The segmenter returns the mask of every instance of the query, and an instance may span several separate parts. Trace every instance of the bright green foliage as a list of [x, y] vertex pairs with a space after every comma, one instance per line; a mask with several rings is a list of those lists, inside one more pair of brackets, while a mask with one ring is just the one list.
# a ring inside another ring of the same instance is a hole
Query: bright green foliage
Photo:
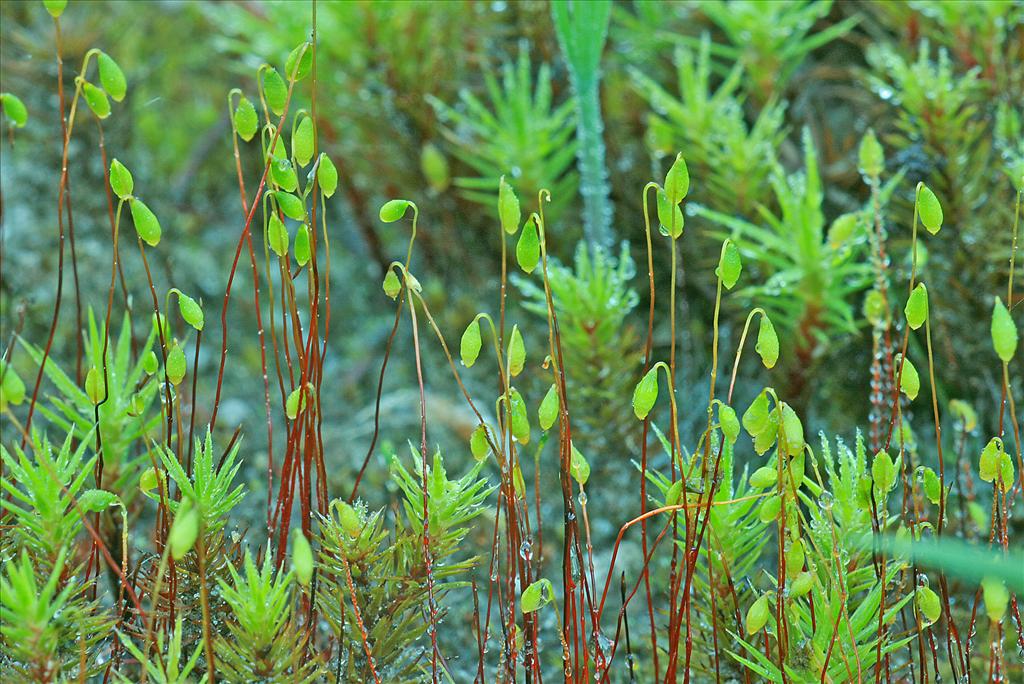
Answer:
[[312, 69], [313, 53], [313, 47], [311, 43], [307, 42], [303, 42], [294, 48], [287, 58], [285, 69], [286, 76], [290, 80], [301, 80], [308, 76]]
[[[531, 78], [529, 52], [525, 48], [520, 50], [517, 62], [504, 64], [499, 78], [489, 71], [484, 73], [485, 89], [490, 101], [488, 106], [468, 90], [461, 90], [459, 106], [449, 106], [433, 95], [426, 97], [445, 125], [442, 132], [450, 144], [452, 153], [470, 173], [454, 177], [454, 185], [467, 199], [489, 206], [493, 204], [495, 191], [500, 189], [499, 178], [516, 168], [516, 173], [505, 176], [505, 183], [516, 193], [527, 198], [543, 187], [552, 192], [552, 204], [544, 209], [549, 218], [557, 218], [576, 192], [578, 178], [572, 167], [577, 147], [574, 138], [573, 101], [554, 105], [550, 67], [542, 64], [535, 78]], [[519, 228], [519, 218], [502, 212], [502, 226], [512, 234]]]
[[28, 117], [27, 109], [21, 99], [10, 93], [5, 92], [0, 94], [0, 105], [5, 115], [11, 120], [11, 125], [20, 128], [26, 125]]
[[571, 445], [570, 452], [570, 473], [581, 487], [585, 485], [590, 476], [591, 469], [588, 461], [582, 453], [573, 445]]
[[[559, 326], [567, 383], [567, 395], [573, 397], [573, 439], [588, 451], [613, 445], [621, 445], [635, 423], [623, 408], [625, 399], [631, 396], [639, 371], [636, 331], [630, 323], [629, 316], [639, 299], [630, 282], [636, 271], [625, 243], [617, 258], [602, 250], [595, 255], [582, 244], [577, 247], [573, 268], [551, 258], [547, 267], [552, 296]], [[546, 299], [542, 287], [531, 280], [516, 277], [512, 280], [524, 294], [524, 306], [543, 320], [547, 319]]]
[[982, 583], [985, 607], [986, 613], [991, 621], [995, 623], [1002, 621], [1006, 613], [1009, 599], [1009, 594], [1004, 584], [998, 580], [992, 579], [986, 579]]
[[676, 157], [674, 161], [666, 175], [664, 185], [664, 191], [668, 200], [675, 205], [679, 205], [689, 192], [690, 179], [686, 163], [681, 152]]
[[641, 95], [657, 113], [649, 115], [648, 144], [657, 155], [673, 154], [680, 149], [685, 150], [688, 161], [700, 183], [694, 197], [718, 211], [738, 211], [745, 214], [767, 198], [768, 180], [774, 169], [776, 150], [783, 138], [783, 105], [770, 104], [759, 111], [753, 125], [748, 125], [738, 91], [744, 74], [742, 66], [736, 64], [715, 91], [711, 90], [713, 68], [710, 37], [704, 34], [697, 53], [685, 48], [677, 49], [675, 55], [680, 95], [678, 100], [646, 74], [632, 68], [630, 73]]
[[920, 388], [920, 378], [917, 370], [913, 363], [908, 359], [902, 360], [898, 355], [895, 363], [899, 376], [900, 390], [912, 401], [917, 398]]
[[160, 242], [162, 231], [159, 221], [156, 216], [146, 204], [137, 198], [132, 198], [129, 205], [136, 231], [140, 239], [154, 248]]
[[217, 666], [234, 681], [307, 682], [317, 681], [319, 674], [316, 660], [305, 656], [302, 649], [304, 637], [291, 613], [292, 599], [292, 574], [275, 571], [270, 554], [265, 554], [262, 565], [258, 567], [247, 549], [241, 574], [231, 565], [227, 566], [232, 582], [219, 581], [221, 593], [231, 612], [226, 624], [227, 631], [216, 639]]
[[917, 201], [917, 209], [921, 222], [930, 233], [936, 234], [942, 226], [943, 214], [942, 209], [938, 199], [933, 191], [926, 186], [922, 186]]
[[24, 383], [20, 377], [10, 364], [0, 360], [0, 411], [4, 411], [10, 406], [15, 406], [19, 405], [24, 401], [26, 390]]
[[104, 52], [100, 52], [97, 58], [98, 68], [101, 84], [106, 93], [117, 102], [121, 102], [125, 97], [127, 90], [127, 83], [124, 75], [118, 64], [108, 55]]
[[519, 266], [528, 274], [533, 272], [539, 262], [541, 255], [541, 247], [535, 220], [531, 217], [526, 223], [521, 234], [516, 247], [516, 255]]
[[864, 174], [870, 177], [879, 177], [884, 170], [885, 163], [884, 154], [882, 147], [874, 133], [873, 129], [869, 129], [862, 139], [860, 145], [858, 153], [859, 167]]
[[[240, 446], [238, 442], [225, 454], [215, 451], [209, 431], [204, 440], [196, 439], [194, 446], [194, 462], [191, 476], [185, 471], [173, 451], [165, 447], [159, 449], [160, 460], [183, 499], [187, 499], [198, 513], [198, 527], [207, 538], [212, 538], [226, 525], [228, 513], [245, 497], [245, 487], [240, 484], [232, 487], [232, 483], [241, 465], [237, 458]], [[168, 500], [167, 505], [173, 513], [177, 514], [182, 505], [180, 501]], [[149, 498], [159, 501], [162, 497], [156, 492], [146, 492]]]
[[633, 395], [633, 411], [637, 418], [642, 420], [646, 418], [656, 402], [659, 388], [658, 383], [658, 368], [654, 367], [649, 370], [635, 387]]
[[245, 96], [241, 97], [233, 115], [233, 122], [236, 130], [243, 139], [248, 142], [254, 137], [258, 128], [258, 117], [253, 103]]
[[298, 178], [295, 169], [288, 159], [280, 158], [275, 158], [272, 162], [270, 168], [271, 172], [271, 176], [275, 184], [287, 192], [293, 192], [297, 190], [298, 186]]
[[755, 350], [760, 356], [765, 367], [770, 369], [774, 367], [778, 360], [779, 354], [779, 340], [773, 324], [767, 315], [761, 315], [759, 322], [759, 326]]
[[[61, 434], [73, 434], [75, 440], [95, 446], [93, 435], [98, 410], [104, 462], [104, 487], [120, 494], [128, 501], [138, 474], [138, 464], [144, 459], [149, 460], [138, 450], [146, 435], [156, 428], [160, 419], [154, 405], [159, 387], [158, 383], [144, 381], [147, 372], [144, 367], [157, 337], [156, 326], [151, 327], [145, 340], [137, 348], [139, 360], [132, 361], [132, 338], [130, 322], [126, 317], [116, 340], [110, 340], [105, 364], [103, 359], [104, 333], [89, 311], [86, 351], [91, 366], [107, 373], [104, 395], [107, 399], [97, 407], [90, 396], [50, 358], [43, 371], [57, 390], [49, 405], [39, 404], [39, 411]], [[37, 365], [42, 362], [43, 351], [24, 342], [24, 350]]]
[[400, 220], [405, 214], [410, 202], [400, 199], [394, 199], [386, 202], [381, 208], [379, 212], [379, 217], [382, 222], [391, 223]]
[[44, 0], [44, 6], [49, 14], [56, 19], [61, 16], [67, 5], [67, 0]]
[[111, 163], [109, 173], [111, 190], [122, 200], [127, 200], [132, 194], [134, 187], [133, 177], [130, 172], [120, 161], [115, 158]]
[[772, 94], [781, 92], [806, 57], [814, 50], [844, 35], [858, 23], [860, 17], [854, 16], [838, 22], [819, 32], [811, 32], [816, 23], [831, 11], [832, 0], [817, 0], [810, 2], [776, 3], [763, 3], [746, 0], [728, 3], [721, 0], [711, 0], [702, 5], [702, 11], [728, 36], [731, 46], [718, 45], [720, 54], [744, 66], [749, 75], [746, 83], [751, 95], [760, 102], [766, 102]]
[[187, 368], [187, 361], [183, 350], [176, 340], [171, 345], [167, 353], [166, 366], [166, 372], [168, 380], [174, 385], [179, 385], [184, 378]]
[[991, 334], [993, 346], [1000, 359], [1005, 363], [1009, 363], [1016, 351], [1018, 336], [1016, 325], [1011, 315], [999, 297], [995, 297], [991, 326]]
[[267, 104], [275, 115], [280, 116], [283, 112], [288, 99], [288, 88], [284, 81], [281, 77], [277, 70], [271, 67], [266, 69], [263, 73], [263, 93]]
[[402, 285], [393, 269], [388, 269], [382, 284], [382, 287], [384, 291], [390, 298], [395, 299], [401, 290]]
[[292, 141], [292, 154], [300, 166], [306, 166], [311, 160], [313, 156], [315, 145], [315, 133], [312, 119], [307, 116], [302, 118], [295, 130]]
[[[394, 539], [389, 540], [391, 533], [384, 526], [384, 512], [366, 513], [362, 505], [352, 507], [340, 500], [332, 502], [329, 516], [321, 522], [322, 548], [318, 561], [321, 590], [317, 592], [318, 606], [334, 632], [341, 640], [342, 681], [372, 680], [359, 630], [350, 628], [356, 623], [353, 604], [357, 605], [371, 645], [377, 670], [389, 672], [388, 681], [405, 684], [421, 681], [422, 672], [417, 653], [425, 640], [427, 625], [422, 612], [428, 596], [422, 543], [423, 525], [422, 458], [412, 448], [412, 470], [406, 468], [396, 456], [391, 456], [391, 475], [402, 496], [402, 516], [395, 521]], [[448, 477], [439, 451], [427, 471], [427, 478], [435, 599], [439, 601], [441, 618], [444, 614], [444, 595], [459, 584], [455, 580], [473, 566], [475, 559], [458, 560], [454, 556], [476, 517], [484, 511], [482, 504], [494, 490], [478, 475], [484, 463], [476, 463], [463, 477], [453, 480]], [[349, 572], [356, 595], [349, 594]]]
[[321, 190], [325, 196], [329, 198], [333, 196], [338, 186], [338, 171], [332, 160], [325, 153], [321, 153], [320, 160], [317, 172], [317, 177]]
[[[482, 336], [478, 319], [474, 319], [467, 327], [461, 338], [460, 347], [461, 362], [466, 367], [472, 367], [476, 361], [482, 346]], [[389, 270], [389, 274], [393, 273]]]
[[716, 275], [722, 280], [722, 284], [728, 289], [732, 289], [738, 280], [742, 267], [741, 259], [739, 251], [735, 244], [731, 241], [727, 241], [725, 244], [721, 253], [719, 264], [716, 270]]
[[517, 325], [513, 327], [509, 340], [507, 353], [508, 357], [508, 372], [510, 377], [514, 377], [520, 374], [523, 370], [525, 364], [526, 354], [525, 344], [521, 333]]
[[904, 310], [907, 322], [911, 329], [917, 330], [923, 325], [928, 318], [929, 308], [927, 287], [922, 283], [918, 283], [910, 295]]
[[508, 401], [510, 416], [510, 432], [520, 444], [525, 445], [529, 443], [531, 431], [525, 402], [517, 389], [513, 388], [509, 390]]
[[682, 236], [685, 222], [684, 216], [680, 207], [672, 204], [664, 190], [659, 188], [656, 193], [656, 197], [657, 215], [659, 223], [659, 230], [662, 235], [677, 239]]
[[280, 257], [287, 257], [289, 248], [289, 236], [286, 227], [276, 213], [272, 213], [268, 221], [267, 238], [270, 248]]
[[304, 220], [306, 211], [304, 202], [298, 197], [288, 192], [278, 191], [273, 193], [274, 197], [279, 208], [287, 217], [299, 221]]
[[[201, 640], [192, 646], [192, 654], [186, 661], [183, 646], [184, 627], [182, 618], [179, 614], [174, 628], [166, 639], [162, 631], [156, 635], [156, 646], [159, 662], [155, 662], [124, 634], [119, 635], [125, 647], [143, 667], [149, 680], [157, 684], [186, 684], [191, 681], [190, 676], [197, 666], [199, 658], [203, 651], [203, 644]], [[117, 681], [123, 684], [132, 684], [132, 680], [117, 672]]]
[[538, 610], [549, 603], [554, 599], [554, 590], [550, 580], [545, 579], [541, 579], [532, 583], [522, 592], [521, 601], [522, 613], [529, 613]]
[[169, 531], [167, 542], [171, 556], [175, 561], [179, 561], [193, 548], [200, 534], [200, 515], [189, 498], [183, 498], [179, 505], [177, 513]]
[[826, 241], [824, 215], [822, 205], [824, 197], [816, 152], [809, 131], [805, 129], [803, 137], [804, 151], [804, 171], [787, 177], [779, 166], [773, 171], [770, 183], [781, 211], [777, 216], [763, 210], [759, 216], [768, 225], [761, 225], [706, 208], [698, 208], [696, 212], [729, 231], [717, 233], [718, 238], [729, 237], [735, 241], [745, 261], [760, 264], [765, 277], [764, 284], [744, 287], [738, 291], [741, 298], [766, 308], [773, 321], [785, 331], [799, 336], [795, 341], [798, 348], [813, 349], [827, 343], [828, 339], [848, 335], [855, 330], [854, 312], [851, 295], [870, 284], [870, 266], [858, 259], [859, 250], [853, 248], [836, 252]]
[[300, 267], [305, 265], [310, 261], [311, 255], [311, 238], [308, 224], [303, 223], [298, 228], [296, 232], [294, 248], [294, 254], [296, 262]]
[[[54, 681], [62, 677], [75, 677], [79, 664], [79, 648], [95, 648], [101, 634], [110, 627], [105, 622], [90, 615], [92, 607], [81, 598], [85, 588], [73, 582], [64, 583], [60, 577], [65, 568], [65, 553], [61, 553], [55, 560], [51, 571], [44, 571], [39, 578], [27, 551], [23, 551], [19, 557], [4, 563], [5, 574], [0, 574], [0, 633], [3, 637], [6, 674], [22, 681]], [[92, 656], [87, 656], [87, 673], [94, 673], [101, 668]]]
[[538, 412], [538, 421], [542, 430], [548, 430], [554, 425], [558, 418], [560, 403], [557, 385], [551, 385], [541, 402]]
[[81, 529], [82, 521], [71, 501], [82, 493], [96, 458], [86, 458], [90, 446], [89, 440], [83, 440], [73, 450], [71, 434], [56, 452], [46, 437], [36, 432], [31, 441], [31, 449], [26, 451], [15, 445], [13, 454], [1, 446], [0, 451], [7, 475], [0, 482], [6, 495], [0, 502], [0, 507], [12, 515], [17, 524], [12, 530], [17, 548], [27, 549], [37, 561], [45, 561], [49, 567], [55, 567], [66, 540], [74, 539]]
[[86, 81], [82, 81], [81, 92], [84, 99], [90, 110], [101, 120], [106, 118], [110, 115], [111, 109], [107, 94], [101, 89]]
[[518, 231], [521, 212], [519, 201], [512, 186], [506, 181], [503, 175], [499, 180], [498, 211], [501, 227], [506, 234], [513, 235]]
[[473, 432], [470, 439], [470, 444], [471, 452], [475, 460], [480, 461], [484, 460], [489, 452], [490, 446], [488, 442], [487, 429], [485, 425], [479, 425]]

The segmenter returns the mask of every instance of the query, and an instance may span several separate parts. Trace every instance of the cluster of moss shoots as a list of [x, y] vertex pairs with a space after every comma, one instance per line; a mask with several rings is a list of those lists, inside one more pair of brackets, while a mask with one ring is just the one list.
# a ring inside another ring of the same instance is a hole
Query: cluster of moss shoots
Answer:
[[[512, 187], [502, 179], [497, 200], [502, 264], [496, 316], [480, 312], [462, 334], [457, 356], [432, 315], [412, 267], [419, 209], [410, 199], [389, 200], [379, 209], [382, 222], [412, 221], [407, 253], [389, 266], [382, 289], [397, 304], [379, 382], [407, 311], [417, 374], [421, 430], [411, 443], [411, 461], [391, 456], [391, 472], [402, 506], [372, 511], [358, 500], [360, 482], [376, 448], [377, 429], [350, 492], [328, 492], [321, 406], [330, 322], [330, 249], [327, 204], [338, 186], [339, 169], [317, 147], [315, 37], [289, 55], [283, 76], [270, 64], [259, 67], [256, 104], [236, 89], [228, 97], [243, 222], [224, 292], [215, 397], [208, 426], [196, 430], [196, 368], [206, 322], [200, 301], [171, 286], [162, 298], [145, 259], [162, 240], [161, 223], [136, 193], [132, 172], [101, 147], [110, 212], [111, 274], [102, 321], [89, 314], [75, 370], [64, 372], [52, 358], [60, 310], [66, 229], [70, 221], [68, 150], [83, 102], [100, 128], [128, 87], [114, 59], [96, 49], [87, 53], [65, 116], [65, 85], [58, 83], [64, 133], [58, 204], [61, 267], [50, 337], [41, 348], [21, 339], [4, 350], [2, 410], [18, 436], [3, 448], [2, 672], [34, 681], [469, 681], [537, 681], [563, 676], [568, 681], [936, 681], [1007, 680], [1021, 674], [1020, 553], [1011, 550], [1008, 518], [1021, 489], [1021, 443], [1008, 367], [1017, 349], [1017, 329], [1002, 298], [994, 297], [990, 338], [1002, 374], [999, 429], [974, 462], [959, 457], [956, 472], [944, 460], [928, 291], [917, 270], [918, 225], [935, 235], [943, 222], [940, 200], [919, 183], [910, 234], [913, 266], [901, 321], [895, 295], [882, 286], [868, 294], [877, 326], [903, 334], [884, 367], [892, 371], [876, 448], [808, 439], [798, 413], [769, 386], [739, 415], [732, 396], [750, 327], [757, 321], [755, 351], [767, 370], [786, 352], [766, 311], [757, 307], [747, 316], [730, 368], [720, 368], [718, 325], [723, 299], [742, 277], [741, 245], [729, 238], [720, 245], [706, 406], [678, 406], [675, 274], [690, 178], [680, 154], [662, 181], [643, 187], [649, 310], [642, 376], [620, 407], [637, 418], [636, 511], [607, 550], [593, 548], [587, 488], [625, 486], [590, 480], [590, 460], [624, 456], [582, 452], [573, 443], [573, 414], [557, 312], [548, 277], [546, 189], [526, 217]], [[244, 450], [237, 430], [226, 445], [214, 445], [229, 336], [227, 317], [234, 279], [251, 270], [267, 434], [265, 528], [238, 532], [231, 517], [247, 493], [236, 481]], [[439, 451], [430, 456], [420, 334], [435, 338], [478, 425], [466, 449], [476, 463], [463, 476], [450, 479]], [[520, 269], [543, 282], [548, 335], [530, 348], [519, 326], [505, 321], [509, 251]], [[120, 264], [124, 216], [131, 216], [152, 310], [132, 311]], [[925, 465], [902, 414], [918, 399], [926, 372], [935, 432], [936, 468]], [[447, 643], [443, 622], [454, 599], [471, 606], [472, 645]], [[494, 402], [473, 397], [463, 380], [483, 355], [494, 372]], [[875, 190], [883, 170], [882, 148], [870, 133], [860, 149], [860, 168]], [[485, 510], [493, 518], [488, 555], [467, 555], [465, 539]], [[251, 196], [238, 149], [257, 138], [264, 165]], [[672, 262], [668, 303], [655, 298], [654, 259]], [[560, 492], [542, 487], [538, 463], [550, 441]], [[666, 359], [654, 358], [653, 325], [667, 315], [671, 337]], [[514, 384], [526, 374], [549, 388], [535, 407]], [[975, 409], [960, 401], [951, 409], [963, 434], [976, 429]], [[681, 413], [707, 412], [700, 435], [680, 434]], [[3, 95], [3, 110], [15, 126], [28, 116], [14, 95]], [[616, 562], [627, 537], [643, 552], [627, 571]], [[545, 523], [540, 501], [561, 497], [562, 520]], [[292, 111], [297, 86], [311, 82], [311, 110]], [[36, 375], [22, 380], [11, 363], [17, 353], [29, 357]], [[907, 344], [922, 335], [926, 356], [912, 362]], [[119, 287], [124, 300], [120, 333], [114, 331]], [[58, 27], [64, 2], [46, 2]], [[133, 338], [140, 321], [152, 319], [143, 341]], [[1013, 253], [1005, 302], [1013, 303]], [[95, 58], [100, 86], [87, 80]], [[480, 582], [473, 570], [483, 564], [490, 579]]]

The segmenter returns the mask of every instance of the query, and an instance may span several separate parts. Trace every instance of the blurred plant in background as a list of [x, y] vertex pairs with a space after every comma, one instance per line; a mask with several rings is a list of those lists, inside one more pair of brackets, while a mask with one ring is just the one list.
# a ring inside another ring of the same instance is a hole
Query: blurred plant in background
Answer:
[[659, 158], [672, 154], [679, 149], [687, 149], [687, 160], [694, 173], [703, 179], [701, 187], [695, 188], [695, 197], [713, 209], [749, 215], [755, 207], [770, 200], [768, 178], [776, 163], [777, 148], [785, 137], [783, 104], [771, 103], [761, 109], [752, 125], [748, 125], [742, 95], [737, 92], [744, 79], [744, 68], [738, 62], [715, 89], [712, 84], [711, 36], [704, 33], [697, 52], [684, 47], [677, 47], [675, 53], [679, 95], [678, 99], [638, 69], [630, 70], [638, 90], [655, 112], [649, 118], [647, 140], [651, 151]]
[[427, 99], [446, 125], [442, 131], [453, 147], [453, 154], [474, 172], [473, 176], [456, 177], [453, 182], [465, 197], [477, 203], [492, 206], [497, 198], [499, 178], [507, 172], [507, 180], [519, 195], [530, 196], [539, 188], [550, 189], [553, 204], [546, 210], [552, 219], [559, 218], [567, 204], [573, 200], [578, 187], [578, 174], [572, 170], [578, 144], [574, 137], [575, 106], [572, 100], [554, 107], [550, 68], [542, 64], [535, 79], [531, 75], [530, 51], [524, 43], [515, 64], [503, 64], [500, 83], [493, 73], [485, 73], [485, 83], [490, 102], [488, 107], [467, 90], [460, 91], [460, 108], [456, 109], [428, 94]]

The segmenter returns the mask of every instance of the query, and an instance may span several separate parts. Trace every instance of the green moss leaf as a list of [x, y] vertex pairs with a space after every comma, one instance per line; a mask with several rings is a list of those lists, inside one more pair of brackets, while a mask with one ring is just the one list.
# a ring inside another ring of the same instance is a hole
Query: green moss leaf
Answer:
[[252, 102], [244, 96], [242, 96], [233, 114], [233, 119], [236, 131], [242, 139], [248, 142], [255, 136], [258, 128], [258, 115]]
[[200, 332], [204, 326], [204, 315], [201, 306], [191, 297], [175, 289], [178, 297], [179, 310], [183, 319], [191, 326]]
[[503, 229], [507, 234], [515, 234], [520, 227], [521, 213], [519, 201], [511, 185], [509, 185], [503, 175], [499, 182], [499, 186], [498, 209], [500, 222]]
[[301, 221], [305, 218], [305, 206], [303, 201], [297, 196], [285, 191], [275, 191], [274, 196], [278, 206], [285, 215], [290, 218]]
[[732, 241], [728, 241], [721, 253], [719, 264], [715, 272], [722, 282], [726, 289], [732, 289], [738, 280], [742, 269], [742, 264], [740, 254], [738, 249]]
[[283, 114], [288, 97], [288, 90], [287, 86], [276, 69], [271, 67], [264, 70], [263, 82], [264, 96], [267, 104], [274, 113], [279, 116]]
[[479, 321], [475, 318], [466, 328], [461, 338], [460, 347], [461, 363], [468, 368], [473, 366], [477, 359], [482, 346], [482, 338]]
[[296, 578], [302, 586], [308, 587], [312, 579], [314, 567], [314, 559], [312, 549], [308, 540], [300, 528], [295, 528], [293, 532], [292, 555], [292, 567], [295, 573]]
[[109, 101], [105, 92], [101, 89], [88, 82], [82, 82], [82, 94], [88, 106], [99, 119], [105, 119], [110, 115], [111, 109]]
[[982, 451], [979, 461], [979, 478], [986, 482], [993, 482], [1000, 473], [1000, 460], [1004, 450], [1003, 441], [997, 437], [993, 437], [986, 445]]
[[123, 72], [117, 63], [109, 55], [104, 52], [100, 52], [97, 59], [100, 82], [107, 94], [117, 102], [121, 102], [125, 97], [127, 89], [127, 83]]
[[510, 424], [510, 430], [513, 436], [520, 444], [525, 445], [529, 443], [531, 436], [531, 431], [525, 402], [518, 390], [512, 388], [509, 393], [509, 404], [511, 417]]
[[928, 318], [929, 309], [928, 294], [927, 288], [924, 283], [918, 283], [912, 292], [905, 307], [905, 313], [908, 324], [912, 329], [916, 330], [920, 328]]
[[557, 386], [552, 383], [541, 402], [538, 412], [538, 418], [539, 424], [542, 430], [549, 430], [557, 420], [560, 406], [560, 400]]
[[920, 586], [916, 588], [915, 604], [918, 611], [922, 617], [926, 626], [936, 622], [940, 618], [942, 611], [940, 597], [932, 590], [926, 586]]
[[643, 420], [648, 416], [656, 401], [659, 393], [658, 372], [657, 366], [649, 370], [641, 379], [635, 387], [632, 402], [634, 413], [638, 419]]
[[484, 460], [489, 452], [490, 448], [487, 438], [487, 428], [481, 423], [473, 432], [470, 439], [470, 444], [471, 452], [475, 460], [479, 462]]
[[664, 189], [668, 199], [673, 205], [678, 205], [687, 195], [690, 183], [690, 180], [686, 163], [681, 153], [678, 153], [665, 178]]
[[[902, 373], [899, 378], [901, 391], [912, 401], [917, 398], [920, 388], [920, 378], [917, 369], [908, 358], [902, 361]], [[900, 358], [898, 354], [895, 363], [896, 373], [900, 373]]]
[[861, 172], [870, 177], [879, 177], [884, 170], [884, 152], [882, 147], [878, 141], [873, 129], [869, 129], [861, 141], [858, 153], [858, 162]]
[[757, 633], [766, 626], [771, 613], [769, 602], [769, 595], [766, 593], [760, 596], [751, 606], [747, 612], [745, 622], [745, 628], [749, 636]]
[[570, 475], [578, 482], [581, 487], [585, 485], [589, 478], [591, 470], [589, 463], [582, 453], [572, 443], [571, 448]]
[[740, 423], [735, 411], [730, 406], [723, 404], [719, 404], [718, 409], [718, 413], [719, 421], [723, 434], [728, 442], [734, 444], [738, 437], [740, 430]]
[[656, 200], [657, 214], [659, 222], [659, 230], [662, 235], [676, 239], [682, 236], [685, 222], [683, 213], [678, 205], [672, 204], [664, 190], [659, 188], [656, 193]]
[[406, 200], [400, 199], [393, 199], [384, 203], [379, 212], [379, 217], [382, 222], [389, 223], [395, 222], [401, 219], [405, 214], [410, 203]]
[[922, 223], [931, 234], [935, 234], [940, 230], [943, 219], [943, 213], [940, 202], [932, 190], [926, 186], [922, 186], [917, 199], [917, 208], [919, 217]]
[[138, 199], [132, 199], [130, 202], [130, 209], [137, 234], [141, 239], [152, 247], [158, 246], [162, 233], [160, 224], [156, 216], [152, 211], [145, 203]]
[[267, 235], [269, 245], [273, 252], [280, 257], [287, 257], [289, 248], [289, 236], [285, 226], [276, 213], [272, 213], [268, 222]]
[[540, 579], [530, 584], [523, 592], [521, 598], [522, 613], [531, 613], [541, 608], [546, 605], [553, 599], [554, 593], [552, 585], [550, 581], [546, 579]]
[[528, 274], [533, 272], [539, 262], [541, 254], [540, 247], [540, 242], [535, 220], [531, 217], [527, 222], [521, 234], [516, 247], [516, 253], [517, 261], [521, 269]]
[[391, 298], [395, 300], [401, 289], [401, 284], [393, 269], [388, 269], [382, 285], [383, 291]]
[[305, 265], [311, 260], [311, 238], [308, 225], [302, 223], [299, 227], [296, 233], [294, 249], [294, 255], [297, 263], [300, 267]]
[[1009, 363], [1015, 353], [1018, 342], [1018, 334], [1016, 326], [1008, 310], [999, 297], [995, 297], [991, 325], [991, 334], [993, 346], [1000, 359], [1005, 363]]
[[10, 93], [5, 92], [0, 94], [0, 104], [4, 113], [10, 120], [14, 126], [20, 128], [26, 125], [28, 117], [27, 109], [21, 99]]
[[185, 354], [176, 340], [167, 355], [166, 366], [166, 370], [169, 381], [174, 385], [179, 385], [185, 376], [187, 364]]
[[192, 549], [199, 535], [200, 516], [198, 510], [193, 506], [185, 506], [184, 501], [180, 506], [168, 536], [168, 543], [172, 558], [177, 561]]
[[521, 373], [525, 364], [526, 353], [524, 341], [517, 325], [513, 327], [508, 345], [508, 370], [511, 377], [515, 377]]
[[109, 176], [109, 180], [112, 191], [122, 200], [127, 200], [132, 194], [134, 187], [133, 178], [131, 172], [116, 158], [111, 161]]
[[67, 0], [44, 0], [43, 3], [46, 10], [53, 18], [57, 18], [61, 16], [65, 9], [67, 4]]
[[755, 346], [755, 350], [759, 355], [765, 367], [769, 369], [773, 368], [776, 364], [779, 358], [780, 348], [778, 336], [773, 324], [766, 315], [761, 315], [759, 322], [759, 326], [757, 340]]
[[291, 80], [299, 81], [307, 77], [312, 70], [313, 51], [311, 43], [307, 42], [303, 42], [294, 48], [289, 55], [286, 61], [285, 70], [287, 77]]
[[314, 153], [315, 143], [315, 132], [313, 122], [311, 117], [307, 116], [302, 118], [300, 122], [297, 126], [292, 141], [292, 154], [300, 166], [306, 166], [312, 159]]
[[320, 156], [320, 161], [317, 172], [318, 182], [323, 193], [328, 198], [332, 197], [336, 191], [338, 184], [338, 172], [336, 167], [332, 160], [323, 152]]

